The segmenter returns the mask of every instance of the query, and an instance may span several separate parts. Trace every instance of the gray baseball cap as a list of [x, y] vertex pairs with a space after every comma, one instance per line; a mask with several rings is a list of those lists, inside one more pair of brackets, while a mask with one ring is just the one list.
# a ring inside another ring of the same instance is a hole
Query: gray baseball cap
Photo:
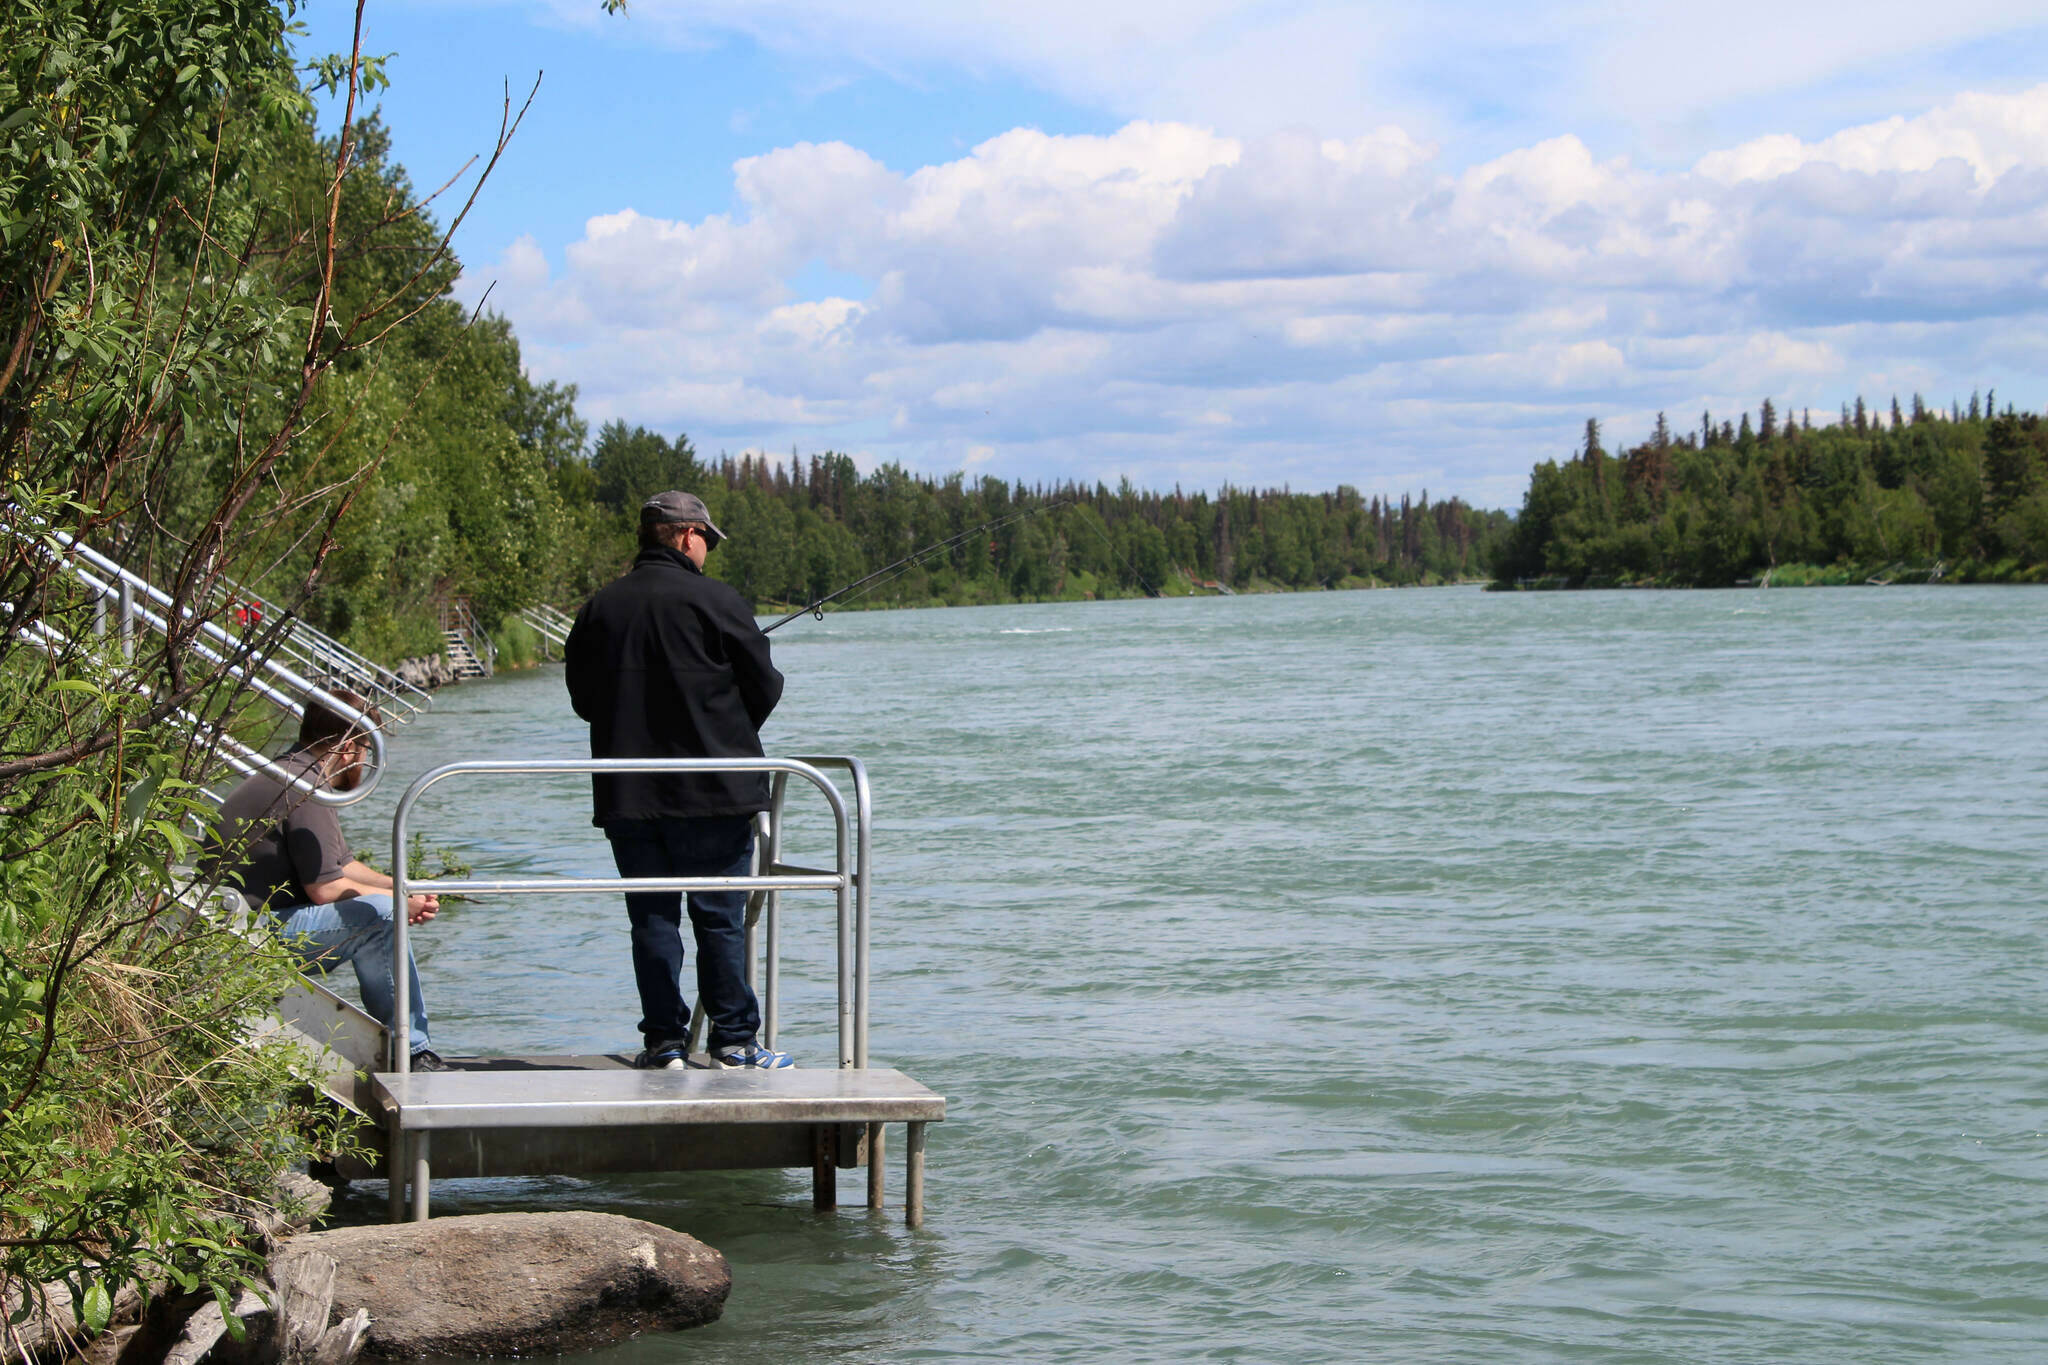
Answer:
[[704, 502], [695, 495], [677, 489], [654, 495], [641, 505], [640, 520], [642, 525], [685, 523], [701, 524], [706, 528], [712, 544], [716, 544], [727, 537], [712, 521]]

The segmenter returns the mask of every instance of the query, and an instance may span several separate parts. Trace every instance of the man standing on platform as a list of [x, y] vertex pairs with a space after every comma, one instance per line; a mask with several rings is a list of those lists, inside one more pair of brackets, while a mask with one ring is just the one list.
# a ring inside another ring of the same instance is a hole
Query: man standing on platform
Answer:
[[[639, 552], [629, 572], [594, 594], [579, 613], [566, 643], [567, 684], [575, 712], [590, 725], [591, 754], [597, 758], [757, 758], [764, 755], [758, 732], [780, 698], [784, 679], [770, 661], [769, 642], [736, 590], [702, 573], [706, 556], [724, 537], [697, 496], [675, 490], [651, 497], [640, 509]], [[594, 823], [605, 830], [621, 877], [740, 876], [751, 870], [754, 816], [769, 807], [768, 777], [759, 773], [655, 774], [593, 774]], [[697, 950], [698, 999], [708, 1021], [708, 1066], [785, 1069], [793, 1059], [759, 1045], [760, 1009], [745, 974], [744, 891], [689, 892], [687, 906]], [[633, 965], [643, 1013], [640, 1026], [646, 1045], [634, 1065], [651, 1070], [688, 1066], [689, 1007], [682, 997], [681, 892], [627, 893]]]

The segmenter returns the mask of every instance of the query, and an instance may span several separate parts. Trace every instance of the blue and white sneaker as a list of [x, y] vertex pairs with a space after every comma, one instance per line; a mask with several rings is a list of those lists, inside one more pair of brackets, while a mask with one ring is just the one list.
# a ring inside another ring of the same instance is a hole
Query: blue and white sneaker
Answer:
[[671, 1041], [650, 1045], [634, 1059], [633, 1066], [637, 1069], [683, 1070], [689, 1065], [684, 1043]]
[[761, 1047], [757, 1043], [751, 1041], [743, 1043], [718, 1045], [708, 1052], [711, 1069], [791, 1069], [795, 1064], [790, 1054]]

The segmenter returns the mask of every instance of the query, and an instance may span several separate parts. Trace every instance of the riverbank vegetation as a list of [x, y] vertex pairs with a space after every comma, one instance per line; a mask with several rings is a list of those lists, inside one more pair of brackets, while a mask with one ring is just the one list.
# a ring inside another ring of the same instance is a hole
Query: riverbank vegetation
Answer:
[[1815, 426], [1809, 413], [1779, 416], [1770, 400], [1735, 424], [1703, 413], [1698, 431], [1673, 433], [1661, 415], [1648, 439], [1609, 455], [1593, 420], [1572, 459], [1536, 466], [1519, 517], [1491, 565], [1499, 586], [1718, 586], [1757, 581], [1779, 586], [1901, 581], [2048, 582], [2048, 421], [2010, 406], [1997, 412], [1995, 393], [1984, 393], [1943, 411], [1914, 396], [1908, 411], [1894, 398], [1887, 413], [1873, 411], [1860, 397], [1826, 425]]
[[[0, 25], [0, 694], [0, 1285], [17, 1320], [57, 1281], [86, 1332], [103, 1326], [126, 1290], [226, 1298], [260, 1266], [251, 1230], [285, 1165], [332, 1145], [321, 1118], [295, 1100], [311, 1062], [258, 1027], [297, 974], [270, 935], [241, 924], [188, 864], [211, 808], [201, 789], [228, 779], [218, 737], [253, 718], [248, 680], [222, 659], [241, 641], [259, 657], [275, 647], [284, 619], [236, 616], [241, 585], [259, 584], [289, 612], [332, 590], [331, 612], [370, 601], [365, 583], [428, 552], [475, 567], [485, 583], [522, 571], [528, 489], [546, 481], [515, 429], [547, 396], [524, 386], [506, 330], [467, 322], [445, 297], [453, 261], [381, 155], [374, 122], [351, 120], [339, 138], [318, 139], [279, 10], [267, 0], [12, 0]], [[127, 634], [67, 551], [73, 539], [112, 551], [168, 594]], [[377, 69], [347, 56], [312, 71], [358, 101]], [[460, 527], [458, 548], [420, 547], [409, 539]], [[480, 411], [491, 416], [480, 437], [456, 425]]]

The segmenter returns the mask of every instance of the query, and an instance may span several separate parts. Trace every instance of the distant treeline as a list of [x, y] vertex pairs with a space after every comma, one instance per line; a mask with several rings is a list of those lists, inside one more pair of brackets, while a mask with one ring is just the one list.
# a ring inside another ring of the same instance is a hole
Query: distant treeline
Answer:
[[1775, 582], [1857, 582], [1865, 580], [2042, 581], [2048, 578], [2048, 426], [2038, 414], [1995, 410], [1995, 392], [1939, 411], [1915, 396], [1908, 413], [1893, 399], [1888, 415], [1870, 410], [1860, 397], [1832, 424], [1816, 427], [1809, 412], [1782, 418], [1766, 399], [1754, 424], [1745, 411], [1738, 425], [1703, 413], [1698, 431], [1674, 434], [1661, 413], [1649, 439], [1613, 455], [1605, 451], [1597, 421], [1588, 421], [1582, 446], [1568, 462], [1537, 465], [1519, 517], [1491, 566], [1501, 585], [1591, 586], [1632, 583], [1717, 586], [1771, 575]]
[[[585, 467], [562, 471], [563, 500], [595, 503], [609, 516], [619, 543], [605, 558], [622, 556], [640, 499], [666, 486], [698, 490], [730, 538], [707, 565], [757, 604], [804, 602], [827, 594], [926, 546], [954, 543], [860, 596], [869, 603], [948, 604], [1075, 599], [1213, 590], [1303, 589], [1441, 582], [1482, 576], [1510, 522], [1505, 514], [1480, 512], [1457, 500], [1367, 498], [1348, 485], [1330, 493], [1300, 494], [1284, 489], [1224, 489], [1216, 495], [1069, 483], [1029, 486], [993, 478], [925, 477], [888, 464], [864, 475], [845, 454], [825, 453], [781, 461], [750, 455], [700, 460], [690, 443], [616, 421], [601, 430]], [[988, 521], [1000, 523], [984, 534], [967, 533]]]

